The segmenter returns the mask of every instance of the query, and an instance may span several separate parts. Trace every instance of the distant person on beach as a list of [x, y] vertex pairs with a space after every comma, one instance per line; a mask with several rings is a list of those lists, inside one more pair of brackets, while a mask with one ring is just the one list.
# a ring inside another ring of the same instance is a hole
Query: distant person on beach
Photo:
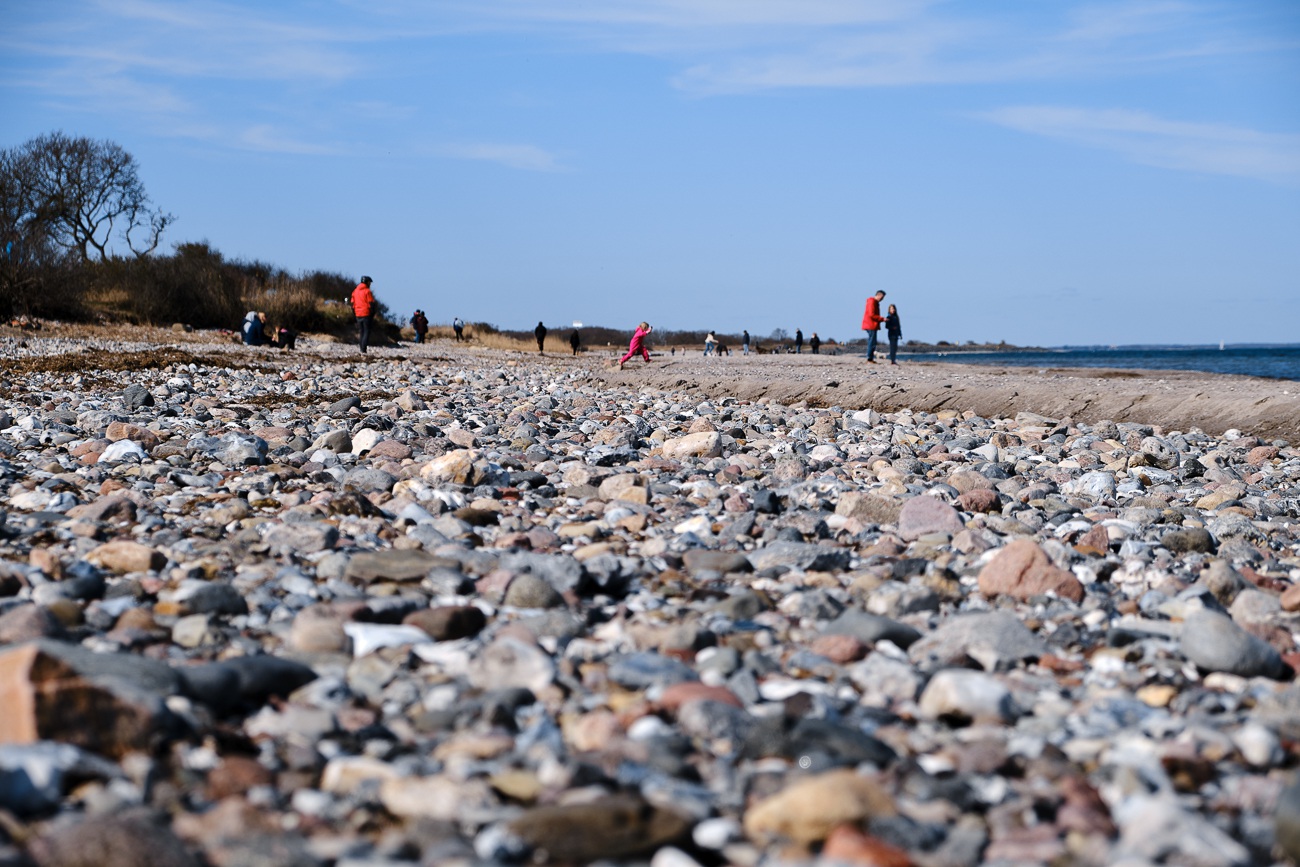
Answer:
[[814, 332], [809, 343], [812, 354], [819, 354], [819, 348], [821, 344], [821, 340], [816, 332]]
[[350, 301], [354, 311], [358, 330], [360, 352], [365, 354], [367, 350], [371, 326], [376, 302], [371, 289], [372, 278], [364, 275], [357, 286], [353, 291]]
[[623, 369], [625, 363], [639, 353], [643, 356], [645, 363], [650, 363], [650, 355], [648, 349], [645, 345], [645, 339], [653, 330], [650, 324], [643, 321], [637, 327], [630, 341], [627, 353], [620, 359], [619, 368]]
[[746, 356], [750, 353], [750, 336], [748, 331], [744, 330], [742, 333], [742, 339], [741, 344], [742, 350], [742, 354]]
[[884, 320], [880, 313], [880, 303], [886, 296], [886, 291], [878, 290], [875, 294], [867, 299], [862, 325], [862, 329], [867, 332], [867, 350], [866, 354], [868, 363], [876, 363], [874, 356], [880, 327]]
[[413, 314], [411, 322], [415, 336], [415, 342], [420, 344], [424, 343], [428, 330], [429, 324], [426, 316], [422, 310], [418, 309]]
[[297, 333], [287, 326], [280, 326], [276, 331], [276, 335], [271, 344], [276, 346], [282, 350], [289, 349], [295, 349]]
[[703, 356], [710, 356], [715, 354], [717, 341], [714, 331], [710, 329], [705, 338]]
[[464, 322], [458, 317], [454, 317], [452, 325], [455, 335], [456, 342], [461, 342], [463, 339]]
[[796, 329], [795, 336], [795, 354], [801, 354], [804, 338], [801, 329]]
[[901, 322], [895, 305], [890, 303], [885, 321], [885, 327], [887, 332], [889, 344], [889, 360], [892, 365], [897, 365], [896, 357], [898, 345], [902, 335], [901, 328]]
[[266, 314], [263, 312], [249, 311], [246, 316], [241, 329], [241, 334], [245, 345], [254, 346], [265, 345], [269, 342], [265, 330]]
[[544, 342], [548, 332], [547, 328], [544, 325], [540, 320], [538, 324], [534, 330], [534, 334], [537, 342], [539, 354], [544, 352]]
[[580, 346], [580, 338], [578, 330], [574, 328], [569, 337], [569, 343], [572, 349], [573, 356], [577, 356]]

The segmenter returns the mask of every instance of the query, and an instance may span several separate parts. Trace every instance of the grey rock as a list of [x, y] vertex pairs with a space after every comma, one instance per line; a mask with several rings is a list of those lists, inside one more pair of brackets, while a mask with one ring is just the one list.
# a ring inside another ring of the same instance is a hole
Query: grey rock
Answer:
[[1208, 610], [1196, 610], [1187, 615], [1178, 644], [1185, 657], [1204, 670], [1230, 673], [1245, 677], [1260, 676], [1282, 680], [1288, 670], [1277, 651], [1267, 643], [1242, 629], [1227, 615]]
[[987, 671], [998, 671], [1013, 667], [1023, 661], [1038, 658], [1048, 653], [1048, 645], [1027, 629], [1013, 613], [1002, 611], [958, 615], [909, 647], [909, 657], [916, 663], [930, 667], [960, 664], [967, 658], [974, 660]]

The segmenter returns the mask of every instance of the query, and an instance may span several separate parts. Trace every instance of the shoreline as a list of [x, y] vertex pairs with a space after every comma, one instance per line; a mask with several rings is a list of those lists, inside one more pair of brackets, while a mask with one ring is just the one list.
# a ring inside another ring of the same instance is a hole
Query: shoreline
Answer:
[[0, 328], [0, 347], [12, 337], [16, 355], [27, 359], [15, 372], [46, 367], [38, 359], [96, 348], [116, 354], [140, 352], [140, 367], [149, 366], [149, 349], [169, 346], [205, 354], [229, 354], [244, 364], [274, 367], [291, 366], [313, 356], [325, 361], [426, 360], [441, 364], [474, 359], [552, 364], [579, 368], [589, 381], [613, 386], [687, 391], [711, 397], [857, 409], [972, 412], [987, 418], [1012, 418], [1024, 412], [1086, 424], [1104, 420], [1145, 424], [1167, 431], [1197, 429], [1216, 436], [1233, 429], [1268, 440], [1296, 441], [1300, 426], [1300, 382], [1181, 370], [1004, 366], [922, 361], [869, 365], [857, 355], [760, 355], [707, 358], [700, 355], [655, 355], [648, 368], [639, 359], [620, 372], [615, 363], [619, 348], [595, 347], [574, 358], [568, 352], [552, 351], [540, 358], [535, 353], [489, 348], [446, 340], [378, 348], [366, 359], [350, 345], [305, 335], [298, 349], [285, 352], [244, 347], [218, 332], [184, 332], [138, 326], [60, 326], [33, 333]]

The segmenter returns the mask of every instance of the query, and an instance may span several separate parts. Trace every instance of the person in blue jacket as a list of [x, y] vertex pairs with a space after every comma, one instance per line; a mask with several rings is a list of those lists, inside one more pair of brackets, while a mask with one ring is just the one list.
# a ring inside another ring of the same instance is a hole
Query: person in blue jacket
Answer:
[[266, 314], [262, 312], [250, 311], [246, 316], [242, 328], [242, 336], [245, 344], [251, 346], [267, 345], [268, 341], [265, 331]]

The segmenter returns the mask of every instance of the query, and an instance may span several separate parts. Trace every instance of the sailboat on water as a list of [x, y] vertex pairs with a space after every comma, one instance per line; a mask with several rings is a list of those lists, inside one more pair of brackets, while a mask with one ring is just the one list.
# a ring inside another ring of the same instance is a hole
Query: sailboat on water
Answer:
[[1219, 347], [1219, 350], [1222, 351], [1225, 349], [1225, 341], [1221, 340]]

